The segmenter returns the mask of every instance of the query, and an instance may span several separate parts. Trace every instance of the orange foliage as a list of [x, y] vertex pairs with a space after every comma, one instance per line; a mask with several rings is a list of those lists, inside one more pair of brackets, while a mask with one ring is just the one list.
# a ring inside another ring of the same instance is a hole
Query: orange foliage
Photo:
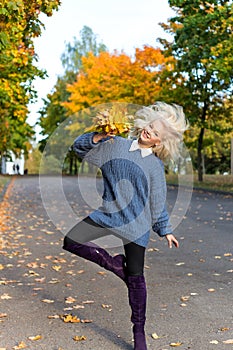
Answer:
[[98, 104], [112, 102], [122, 102], [139, 104], [144, 105], [153, 103], [155, 101], [160, 89], [158, 82], [159, 78], [159, 74], [165, 67], [166, 59], [162, 54], [160, 49], [146, 46], [142, 49], [136, 49], [135, 57], [133, 59], [124, 53], [115, 52], [111, 54], [107, 52], [103, 52], [98, 56], [94, 56], [91, 52], [87, 57], [83, 57], [82, 61], [83, 65], [81, 70], [77, 76], [76, 81], [71, 85], [67, 85], [67, 90], [71, 93], [69, 101], [63, 103], [70, 113], [74, 113], [82, 109]]

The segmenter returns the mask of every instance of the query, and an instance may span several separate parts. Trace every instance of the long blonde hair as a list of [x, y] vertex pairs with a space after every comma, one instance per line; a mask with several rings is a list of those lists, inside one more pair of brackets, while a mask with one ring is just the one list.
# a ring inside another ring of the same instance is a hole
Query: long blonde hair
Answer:
[[188, 128], [189, 124], [185, 117], [185, 115], [181, 106], [174, 104], [171, 105], [163, 102], [156, 102], [156, 103], [147, 107], [144, 107], [135, 113], [136, 118], [134, 121], [134, 127], [131, 131], [130, 135], [139, 138], [142, 131], [147, 125], [157, 120], [161, 122], [164, 128], [164, 132], [161, 139], [161, 144], [156, 146], [152, 147], [152, 151], [162, 160], [177, 159], [180, 154], [180, 147], [182, 143], [183, 138], [183, 134]]

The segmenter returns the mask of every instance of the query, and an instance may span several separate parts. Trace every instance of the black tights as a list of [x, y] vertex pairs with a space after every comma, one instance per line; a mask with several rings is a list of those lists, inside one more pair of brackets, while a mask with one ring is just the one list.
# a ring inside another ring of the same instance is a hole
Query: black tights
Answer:
[[[78, 243], [83, 244], [96, 239], [103, 237], [107, 235], [114, 235], [120, 238], [116, 234], [109, 229], [96, 224], [89, 216], [82, 221], [73, 227], [66, 236], [64, 240], [64, 246], [66, 243], [66, 237], [68, 237], [74, 241]], [[124, 240], [120, 237], [123, 241], [125, 254], [126, 258], [126, 263], [127, 271], [128, 275], [134, 276], [143, 275], [144, 271], [145, 247], [139, 245], [133, 242], [129, 242]]]

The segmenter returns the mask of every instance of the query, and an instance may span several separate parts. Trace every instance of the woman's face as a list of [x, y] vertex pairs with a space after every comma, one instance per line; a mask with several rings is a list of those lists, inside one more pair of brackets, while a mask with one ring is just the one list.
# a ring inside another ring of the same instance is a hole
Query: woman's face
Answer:
[[139, 138], [139, 142], [141, 147], [149, 148], [160, 144], [161, 142], [162, 135], [163, 131], [163, 127], [160, 121], [158, 120], [155, 121], [147, 125], [142, 131]]

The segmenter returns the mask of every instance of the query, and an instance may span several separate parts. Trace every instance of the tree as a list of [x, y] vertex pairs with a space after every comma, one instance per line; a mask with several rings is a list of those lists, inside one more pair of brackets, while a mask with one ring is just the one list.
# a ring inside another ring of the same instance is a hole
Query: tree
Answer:
[[[169, 56], [173, 55], [177, 61], [175, 71], [165, 77], [170, 88], [171, 96], [176, 96], [176, 102], [183, 104], [192, 125], [198, 126], [199, 132], [197, 142], [197, 164], [199, 181], [203, 181], [203, 147], [205, 130], [208, 129], [219, 133], [224, 132], [224, 125], [218, 122], [219, 116], [218, 112], [221, 110], [221, 118], [225, 114], [232, 116], [223, 106], [228, 106], [227, 102], [231, 96], [232, 92], [232, 83], [233, 75], [232, 71], [233, 57], [233, 43], [232, 20], [233, 11], [232, 2], [227, 0], [210, 0], [207, 2], [200, 0], [191, 1], [187, 0], [169, 0], [169, 3], [176, 12], [176, 16], [170, 19], [168, 24], [162, 24], [163, 28], [174, 35], [174, 41], [170, 43], [165, 40], [160, 40], [164, 46], [164, 54]], [[181, 77], [180, 83], [174, 85], [174, 76], [177, 82], [177, 77]], [[233, 107], [229, 103], [229, 108]]]
[[[62, 103], [68, 101], [70, 94], [66, 87], [74, 82], [82, 67], [82, 57], [87, 57], [90, 52], [95, 56], [97, 56], [102, 52], [107, 50], [106, 46], [101, 42], [99, 42], [96, 34], [94, 34], [91, 28], [84, 26], [80, 33], [80, 39], [74, 38], [73, 43], [67, 43], [65, 50], [61, 57], [62, 63], [64, 70], [64, 74], [58, 78], [53, 90], [44, 101], [44, 105], [40, 112], [40, 119], [38, 124], [40, 125], [42, 129], [41, 133], [44, 137], [40, 142], [39, 150], [43, 151], [47, 142], [52, 134], [61, 123], [64, 122], [67, 117], [67, 109]], [[68, 168], [70, 173], [72, 173], [74, 164], [74, 172], [77, 173], [77, 160], [74, 152], [70, 149], [67, 159], [69, 166], [64, 168]]]
[[98, 40], [97, 35], [93, 33], [92, 29], [88, 26], [84, 26], [79, 34], [80, 38], [79, 41], [75, 36], [72, 43], [67, 43], [65, 50], [61, 57], [62, 64], [65, 71], [65, 75], [70, 72], [75, 76], [79, 71], [82, 66], [82, 57], [87, 56], [91, 51], [94, 56], [98, 56], [102, 52], [107, 51], [107, 47], [101, 41], [99, 44]]
[[108, 52], [101, 52], [98, 56], [94, 56], [91, 52], [87, 57], [83, 57], [82, 62], [82, 67], [74, 83], [67, 86], [67, 89], [71, 94], [68, 102], [64, 102], [62, 105], [69, 110], [69, 113], [74, 113], [84, 108], [103, 103], [114, 102], [125, 102], [144, 105], [151, 104], [156, 100], [160, 87], [158, 83], [160, 74], [165, 66], [166, 59], [162, 54], [160, 49], [147, 46], [142, 49], [136, 49], [134, 59], [123, 53], [115, 52], [111, 54]]
[[45, 72], [37, 68], [35, 63], [37, 59], [34, 49], [33, 39], [41, 34], [41, 28], [43, 25], [39, 19], [40, 11], [51, 17], [53, 10], [57, 9], [61, 1], [57, 0], [48, 1], [46, 0], [19, 0], [15, 1], [7, 0], [2, 0], [0, 12], [0, 98], [1, 102], [0, 107], [0, 148], [1, 156], [6, 155], [9, 149], [17, 154], [22, 148], [25, 152], [27, 151], [28, 141], [33, 135], [33, 130], [26, 121], [28, 113], [28, 103], [36, 97], [36, 93], [33, 88], [32, 83], [36, 76], [44, 77]]

